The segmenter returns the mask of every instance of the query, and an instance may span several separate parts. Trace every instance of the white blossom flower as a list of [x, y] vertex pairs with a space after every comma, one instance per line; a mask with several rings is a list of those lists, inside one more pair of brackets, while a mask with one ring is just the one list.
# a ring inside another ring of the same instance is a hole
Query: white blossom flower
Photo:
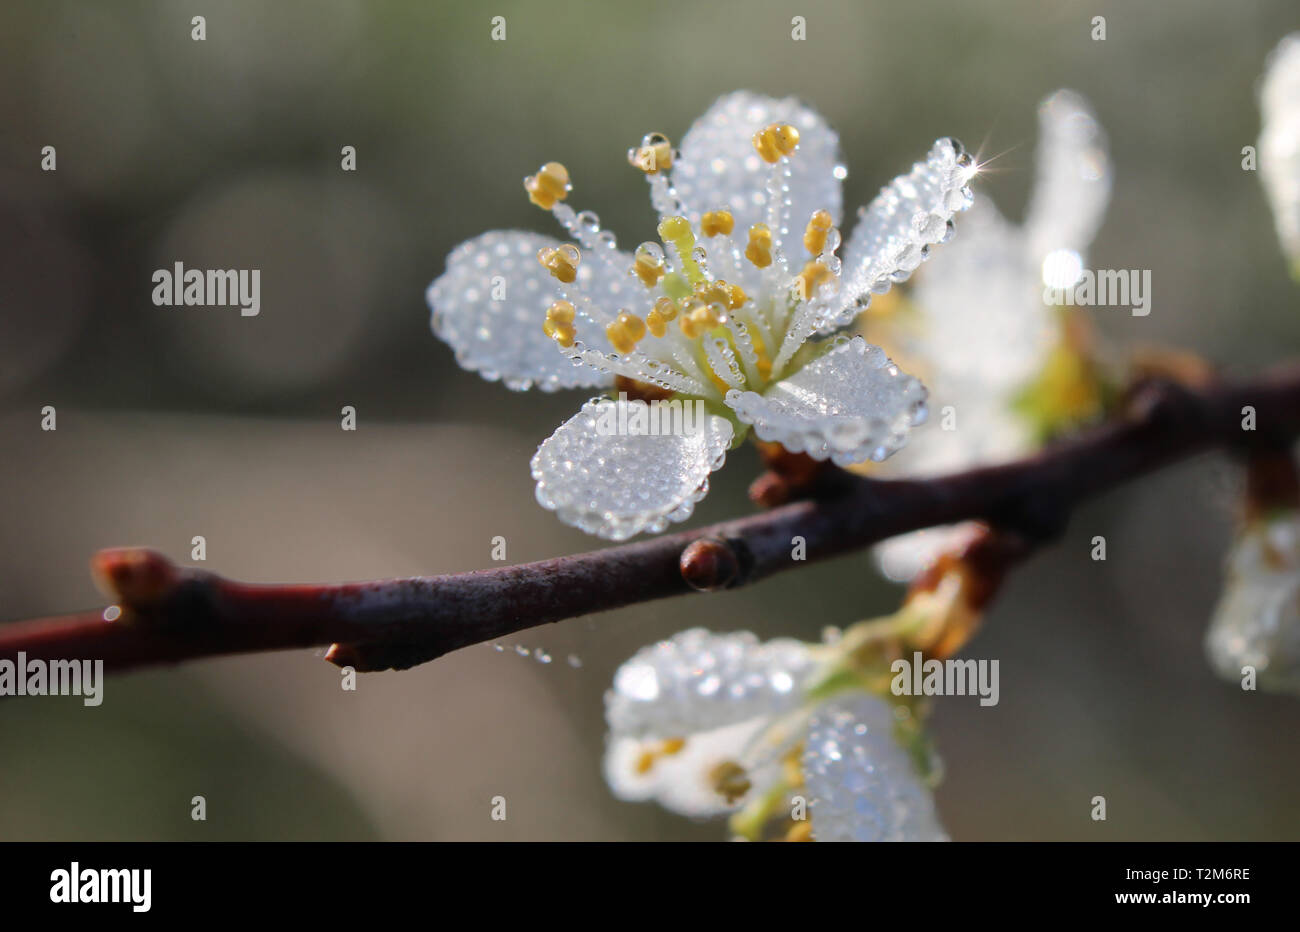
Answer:
[[1205, 643], [1211, 666], [1225, 679], [1240, 682], [1246, 666], [1254, 668], [1260, 688], [1281, 691], [1300, 691], [1300, 512], [1287, 510], [1254, 519], [1242, 530], [1229, 551], [1224, 592], [1214, 612]]
[[[1074, 92], [1061, 89], [1040, 103], [1035, 182], [1024, 222], [1017, 227], [1003, 217], [991, 202], [983, 198], [963, 220], [963, 235], [917, 277], [906, 311], [880, 320], [881, 340], [927, 381], [930, 409], [940, 415], [910, 437], [907, 449], [887, 465], [882, 475], [915, 477], [938, 475], [1009, 460], [1030, 452], [1040, 442], [1033, 423], [1016, 405], [1027, 387], [1055, 362], [1069, 366], [1078, 360], [1056, 356], [1064, 338], [1061, 316], [1044, 302], [1045, 289], [1075, 286], [1086, 268], [1086, 253], [1110, 200], [1111, 178], [1105, 135], [1085, 100]], [[959, 545], [972, 531], [968, 526], [933, 528], [891, 539], [875, 549], [882, 571], [895, 580], [911, 579], [940, 553]]]
[[[449, 256], [446, 271], [427, 289], [434, 332], [454, 348], [459, 365], [511, 387], [623, 389], [617, 400], [593, 401], [542, 444], [531, 464], [539, 501], [566, 522], [603, 537], [621, 539], [686, 518], [707, 489], [707, 479], [750, 425], [758, 437], [839, 465], [886, 458], [902, 445], [910, 428], [924, 417], [925, 388], [860, 337], [837, 336], [876, 295], [905, 280], [952, 231], [952, 217], [972, 202], [973, 159], [955, 141], [941, 138], [912, 170], [892, 181], [865, 210], [840, 257], [841, 179], [837, 136], [818, 115], [796, 102], [740, 92], [721, 98], [686, 134], [678, 151], [659, 133], [647, 136], [628, 158], [648, 179], [660, 239], [624, 253], [596, 215], [565, 204], [572, 186], [565, 166], [550, 162], [524, 181], [532, 201], [552, 213], [575, 243], [524, 232], [490, 232], [462, 244]], [[602, 405], [641, 406], [668, 392], [679, 399], [704, 401], [711, 415], [693, 435], [610, 435], [597, 429]]]
[[668, 809], [695, 818], [737, 813], [733, 818], [760, 825], [804, 797], [813, 840], [946, 840], [929, 790], [910, 753], [895, 737], [900, 725], [912, 722], [907, 709], [853, 685], [825, 688], [836, 655], [834, 647], [783, 639], [761, 643], [750, 633], [716, 634], [693, 628], [640, 651], [620, 667], [605, 701], [609, 735], [604, 774], [614, 794], [627, 801], [655, 800]]
[[1262, 127], [1258, 145], [1258, 166], [1260, 177], [1272, 206], [1277, 233], [1285, 253], [1291, 262], [1293, 273], [1300, 279], [1300, 31], [1286, 36], [1269, 56], [1260, 88]]

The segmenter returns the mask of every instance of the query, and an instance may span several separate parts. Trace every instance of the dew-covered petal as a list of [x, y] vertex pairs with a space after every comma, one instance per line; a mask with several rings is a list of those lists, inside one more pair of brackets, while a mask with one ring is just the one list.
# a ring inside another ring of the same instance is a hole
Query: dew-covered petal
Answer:
[[[501, 380], [508, 388], [520, 390], [535, 386], [548, 391], [560, 389], [604, 387], [613, 383], [611, 374], [575, 364], [543, 330], [547, 308], [558, 296], [556, 282], [537, 260], [538, 249], [560, 246], [558, 240], [538, 234], [518, 231], [492, 231], [462, 243], [448, 256], [446, 271], [430, 285], [425, 296], [432, 311], [432, 331], [454, 349], [459, 364], [491, 381]], [[593, 263], [582, 263], [577, 283], [590, 290], [593, 300], [614, 301], [611, 278]], [[583, 333], [580, 340], [603, 339], [603, 333]]]
[[802, 764], [809, 801], [812, 832], [815, 841], [945, 841], [949, 839], [940, 824], [931, 793], [918, 776], [910, 756], [893, 737], [893, 718], [891, 706], [877, 697], [859, 694], [830, 701], [817, 709], [811, 720]]
[[745, 775], [750, 784], [749, 792], [730, 798], [719, 792], [714, 777], [720, 765], [738, 762], [768, 722], [761, 717], [689, 735], [680, 747], [657, 739], [642, 739], [612, 735], [608, 742], [603, 768], [606, 781], [615, 797], [627, 801], [656, 801], [666, 809], [691, 818], [707, 818], [737, 810], [771, 778], [771, 768]]
[[[692, 514], [694, 506], [707, 492], [709, 474], [722, 466], [733, 435], [731, 423], [685, 402], [679, 418], [671, 419], [665, 406], [654, 416], [646, 402], [594, 398], [541, 445], [530, 463], [538, 502], [566, 523], [597, 536], [620, 541], [643, 531], [658, 532]], [[651, 415], [662, 425], [676, 424], [677, 433], [651, 433]]]
[[935, 407], [959, 400], [939, 398], [941, 383], [960, 383], [962, 391], [977, 384], [983, 394], [994, 396], [1016, 391], [1039, 372], [1057, 338], [1058, 325], [1052, 309], [1044, 306], [1040, 261], [1028, 251], [1023, 234], [999, 214], [991, 202], [982, 201], [963, 218], [962, 233], [918, 275], [911, 299], [919, 318], [911, 329], [896, 335], [900, 359], [916, 359], [925, 370]]
[[1221, 677], [1239, 683], [1247, 666], [1255, 669], [1261, 689], [1300, 693], [1300, 513], [1290, 512], [1254, 523], [1231, 545], [1223, 593], [1212, 617], [1205, 644], [1212, 667]]
[[[1045, 99], [1039, 106], [1039, 136], [1035, 160], [1035, 182], [1026, 213], [1024, 227], [1029, 253], [1036, 262], [1043, 263], [1054, 253], [1060, 254], [1048, 263], [1080, 265], [1107, 209], [1112, 183], [1106, 136], [1086, 100], [1074, 91], [1060, 90]], [[1073, 284], [1076, 279], [1052, 283], [1062, 288]]]
[[619, 668], [605, 697], [606, 719], [612, 735], [641, 738], [681, 736], [709, 730], [758, 717], [773, 718], [797, 706], [816, 664], [805, 643], [787, 638], [761, 642], [750, 632], [717, 634], [698, 628], [680, 632], [671, 638], [640, 650]]
[[757, 155], [751, 139], [756, 131], [772, 123], [789, 123], [797, 128], [801, 139], [790, 160], [789, 194], [791, 227], [797, 234], [816, 210], [826, 209], [838, 225], [842, 211], [842, 188], [838, 136], [819, 115], [792, 98], [778, 100], [742, 90], [720, 98], [695, 122], [682, 141], [672, 175], [675, 188], [694, 219], [704, 212], [725, 207], [731, 210], [739, 237], [753, 224], [766, 221], [766, 185], [771, 167]]
[[1269, 57], [1261, 87], [1262, 130], [1258, 145], [1258, 167], [1260, 176], [1273, 210], [1276, 228], [1285, 253], [1300, 271], [1300, 31], [1286, 36]]
[[762, 395], [751, 391], [729, 391], [725, 399], [743, 423], [752, 424], [760, 440], [779, 442], [790, 452], [803, 452], [817, 460], [829, 459], [842, 466], [869, 460], [881, 461], [903, 446], [910, 429], [925, 418], [926, 389], [917, 379], [900, 371], [879, 348], [858, 337], [836, 339], [830, 350], [793, 374], [769, 386]]
[[858, 219], [843, 252], [844, 300], [842, 308], [829, 319], [822, 332], [848, 323], [861, 309], [871, 293], [885, 293], [893, 284], [905, 281], [929, 255], [933, 245], [946, 242], [952, 234], [952, 218], [974, 201], [968, 184], [975, 174], [974, 162], [957, 141], [947, 138], [936, 141], [924, 160], [886, 186], [868, 206], [859, 210]]

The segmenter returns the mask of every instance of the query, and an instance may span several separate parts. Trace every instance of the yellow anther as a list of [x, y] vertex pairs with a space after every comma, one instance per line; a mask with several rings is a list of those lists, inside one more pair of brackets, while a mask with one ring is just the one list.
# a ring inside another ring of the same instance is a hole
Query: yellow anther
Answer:
[[571, 244], [566, 244], [559, 247], [551, 248], [544, 247], [538, 251], [538, 262], [549, 270], [552, 276], [562, 283], [569, 284], [575, 281], [579, 264], [581, 260], [581, 254], [577, 247]]
[[635, 315], [628, 312], [621, 312], [617, 319], [617, 323], [621, 325], [634, 342], [642, 339], [646, 332], [646, 325], [640, 318]]
[[649, 773], [660, 758], [674, 755], [680, 752], [685, 746], [685, 738], [672, 738], [660, 742], [655, 746], [644, 748], [638, 756], [634, 769], [637, 774], [643, 776]]
[[703, 331], [701, 326], [691, 314], [684, 313], [680, 319], [679, 325], [683, 335], [692, 340], [700, 336]]
[[638, 756], [633, 769], [640, 776], [645, 776], [652, 770], [658, 756], [653, 750], [643, 750]]
[[564, 201], [571, 188], [569, 174], [564, 165], [558, 162], [549, 162], [542, 166], [536, 174], [525, 178], [524, 186], [532, 203], [544, 209], [552, 209], [557, 201]]
[[651, 334], [657, 338], [663, 337], [666, 332], [667, 324], [676, 318], [678, 311], [678, 307], [675, 301], [665, 296], [657, 299], [653, 307], [646, 315], [645, 324]]
[[819, 287], [823, 284], [834, 279], [834, 274], [823, 263], [816, 261], [809, 261], [797, 277], [798, 288], [801, 299], [805, 301], [809, 300]]
[[758, 268], [765, 268], [771, 265], [772, 261], [771, 249], [772, 245], [772, 234], [767, 225], [759, 223], [752, 226], [748, 234], [748, 242], [745, 252], [746, 258]]
[[576, 310], [574, 306], [570, 301], [560, 300], [555, 302], [548, 308], [547, 315], [547, 319], [556, 323], [567, 324], [572, 324], [575, 319]]
[[654, 174], [659, 171], [671, 169], [673, 159], [673, 149], [668, 137], [660, 133], [651, 133], [644, 137], [640, 146], [628, 150], [628, 160], [630, 164], [647, 174]]
[[712, 769], [709, 774], [710, 781], [715, 791], [726, 799], [728, 804], [734, 803], [748, 793], [752, 786], [745, 770], [738, 763], [731, 761], [724, 761]]
[[799, 143], [800, 135], [796, 128], [788, 124], [777, 124], [773, 123], [753, 134], [752, 142], [756, 151], [763, 160], [770, 164], [776, 163], [781, 157], [791, 155]]
[[548, 308], [543, 328], [546, 334], [562, 346], [566, 348], [573, 346], [576, 336], [576, 330], [574, 326], [575, 308], [570, 302], [561, 300], [555, 302]]
[[707, 304], [719, 304], [730, 310], [735, 310], [744, 304], [747, 299], [745, 292], [738, 286], [732, 285], [723, 280], [701, 281], [694, 286], [693, 297]]
[[723, 302], [727, 301], [726, 282], [708, 280], [698, 282], [694, 287], [693, 296], [706, 303]]
[[647, 329], [647, 324], [637, 316], [625, 311], [620, 313], [615, 321], [607, 326], [606, 335], [609, 341], [616, 351], [624, 354], [632, 352], [635, 348], [638, 341], [644, 337]]
[[721, 320], [714, 307], [694, 298], [683, 311], [679, 325], [684, 335], [691, 339], [695, 339], [711, 330], [720, 324]]
[[705, 213], [701, 219], [701, 232], [707, 239], [717, 235], [729, 235], [734, 227], [734, 218], [728, 210], [719, 210]]
[[811, 217], [806, 227], [803, 240], [805, 246], [809, 253], [815, 257], [821, 255], [825, 248], [829, 232], [833, 227], [833, 221], [829, 212], [825, 210], [818, 210]]
[[642, 243], [635, 252], [635, 261], [632, 271], [642, 282], [648, 288], [653, 288], [663, 276], [665, 272], [665, 261], [662, 251], [658, 245], [653, 243]]

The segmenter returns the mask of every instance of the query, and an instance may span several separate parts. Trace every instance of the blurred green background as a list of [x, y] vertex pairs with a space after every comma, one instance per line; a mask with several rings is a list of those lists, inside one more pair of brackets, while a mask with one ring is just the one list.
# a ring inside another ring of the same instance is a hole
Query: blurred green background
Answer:
[[[188, 563], [192, 535], [206, 536], [209, 569], [252, 581], [317, 580], [460, 571], [490, 566], [490, 538], [505, 535], [511, 562], [588, 549], [594, 543], [535, 506], [526, 461], [583, 396], [513, 394], [461, 371], [430, 332], [422, 293], [455, 243], [492, 227], [556, 231], [524, 197], [520, 179], [550, 158], [569, 165], [578, 208], [594, 208], [626, 244], [650, 237], [653, 220], [644, 186], [623, 155], [648, 130], [679, 136], [718, 94], [740, 88], [803, 97], [839, 131], [848, 172], [846, 207], [862, 203], [943, 134], [999, 159], [978, 190], [1018, 218], [1029, 188], [1037, 101], [1060, 86], [1084, 92], [1111, 137], [1115, 197], [1091, 258], [1094, 267], [1152, 269], [1154, 308], [1146, 319], [1098, 309], [1097, 326], [1117, 345], [1163, 342], [1191, 346], [1231, 369], [1249, 369], [1300, 349], [1300, 295], [1287, 277], [1262, 192], [1239, 152], [1258, 137], [1255, 84], [1267, 52], [1300, 22], [1295, 2], [719, 3], [364, 3], [353, 0], [114, 2], [6, 2], [0, 16], [0, 619], [99, 605], [85, 566], [97, 547], [145, 543]], [[601, 782], [602, 695], [616, 666], [637, 648], [692, 624], [802, 637], [894, 608], [900, 591], [875, 577], [864, 554], [809, 568], [737, 593], [657, 603], [526, 632], [508, 643], [547, 649], [549, 666], [479, 645], [405, 673], [365, 675], [351, 694], [319, 651], [227, 659], [111, 679], [99, 709], [68, 698], [0, 702], [0, 839], [721, 839], [724, 829], [613, 800]], [[1300, 701], [1242, 692], [1211, 677], [1200, 641], [1218, 585], [1236, 481], [1229, 465], [1205, 458], [1136, 484], [1078, 512], [1065, 539], [1014, 575], [970, 653], [1002, 660], [1001, 705], [939, 699], [933, 723], [949, 774], [937, 798], [955, 839], [1279, 839], [1299, 836]], [[244, 320], [234, 309], [153, 307], [149, 274], [177, 259], [193, 267], [262, 269], [262, 315]], [[748, 449], [736, 454], [693, 520], [703, 523], [747, 510], [743, 488], [758, 466]], [[1108, 537], [1108, 562], [1087, 558], [1092, 535]], [[359, 431], [339, 431], [339, 408], [357, 407]], [[189, 821], [191, 796], [207, 797], [208, 822]], [[39, 409], [57, 406], [58, 432], [41, 432]], [[1108, 822], [1089, 819], [1093, 795], [1108, 797]], [[44, 145], [57, 147], [58, 172], [38, 170]], [[356, 146], [358, 171], [340, 171], [342, 146]], [[507, 41], [489, 41], [494, 15], [507, 17]], [[191, 16], [206, 16], [207, 41], [191, 41]], [[508, 820], [489, 819], [494, 795], [508, 798]], [[1107, 17], [1107, 41], [1089, 39], [1095, 15]], [[790, 41], [794, 15], [806, 17], [807, 41]]]

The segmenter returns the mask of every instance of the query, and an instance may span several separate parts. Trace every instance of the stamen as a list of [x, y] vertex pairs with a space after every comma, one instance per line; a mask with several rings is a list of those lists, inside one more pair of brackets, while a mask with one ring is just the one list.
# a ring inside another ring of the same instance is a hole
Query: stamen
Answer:
[[652, 205], [661, 218], [687, 214], [686, 210], [669, 179], [669, 172], [675, 159], [676, 154], [668, 137], [660, 133], [651, 133], [642, 138], [641, 145], [628, 150], [628, 160], [631, 165], [644, 173], [651, 188]]
[[558, 162], [549, 162], [542, 166], [536, 174], [525, 178], [524, 186], [532, 203], [544, 209], [551, 210], [558, 201], [563, 201], [572, 189], [568, 172], [564, 165]]
[[597, 214], [592, 211], [575, 212], [573, 208], [563, 202], [572, 187], [567, 169], [561, 163], [553, 162], [542, 166], [537, 175], [525, 178], [525, 186], [533, 203], [550, 210], [555, 218], [582, 247], [596, 255], [599, 262], [607, 268], [617, 272], [613, 267], [614, 258], [617, 248], [617, 237], [610, 231], [603, 231]]
[[708, 256], [718, 278], [733, 279], [739, 277], [740, 255], [735, 243], [731, 236], [735, 223], [733, 216], [729, 210], [722, 209], [707, 212], [701, 217], [700, 225], [702, 234], [708, 241], [706, 245]]

